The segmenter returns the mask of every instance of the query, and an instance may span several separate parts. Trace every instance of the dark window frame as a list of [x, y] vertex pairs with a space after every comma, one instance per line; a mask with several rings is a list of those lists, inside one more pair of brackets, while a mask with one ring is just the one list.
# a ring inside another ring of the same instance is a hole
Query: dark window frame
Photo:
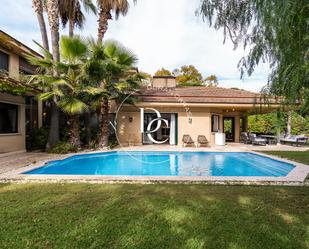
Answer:
[[[5, 107], [15, 111], [16, 115], [15, 120], [15, 124], [13, 125], [11, 130], [8, 130], [8, 127], [7, 130], [1, 129], [1, 124], [0, 127], [0, 134], [13, 134], [18, 133], [19, 127], [18, 129], [19, 113], [19, 106], [15, 104], [12, 104], [4, 102], [0, 102], [0, 112], [3, 107], [5, 110]], [[8, 122], [7, 124], [3, 124], [6, 125], [10, 125]], [[1, 112], [0, 115], [1, 117]]]
[[[10, 54], [9, 56], [9, 54], [5, 52], [0, 50], [0, 70], [2, 74], [4, 70], [4, 72], [9, 72]], [[7, 61], [5, 62], [1, 60], [5, 57], [7, 58]], [[6, 65], [3, 68], [3, 66], [5, 63]]]
[[[216, 114], [212, 114], [211, 117], [211, 132], [216, 132], [220, 131], [220, 115]], [[215, 116], [217, 119], [217, 123], [218, 121], [217, 128], [218, 129], [214, 129]]]

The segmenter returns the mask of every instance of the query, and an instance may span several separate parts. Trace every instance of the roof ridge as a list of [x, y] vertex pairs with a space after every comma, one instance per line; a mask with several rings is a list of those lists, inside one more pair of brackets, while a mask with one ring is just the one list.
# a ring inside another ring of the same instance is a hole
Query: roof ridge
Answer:
[[200, 88], [204, 89], [206, 88], [211, 89], [209, 88], [214, 89], [218, 89], [229, 90], [239, 92], [244, 92], [254, 94], [261, 94], [259, 93], [243, 89], [238, 89], [240, 88], [234, 89], [236, 88], [231, 88], [216, 86], [176, 86], [176, 88], [181, 89], [179, 88], [184, 89], [188, 89], [192, 88], [196, 89]]

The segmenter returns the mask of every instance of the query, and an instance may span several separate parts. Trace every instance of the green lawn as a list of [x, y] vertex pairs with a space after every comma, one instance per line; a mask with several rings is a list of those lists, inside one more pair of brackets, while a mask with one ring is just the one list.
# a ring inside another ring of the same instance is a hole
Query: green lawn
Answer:
[[309, 165], [309, 150], [305, 151], [259, 151], [259, 152], [271, 155], [273, 155], [288, 159], [293, 160], [297, 162], [298, 162]]
[[298, 249], [309, 248], [309, 187], [293, 187], [265, 186], [261, 187], [249, 186], [222, 186], [179, 184], [153, 184], [149, 185], [127, 184], [1, 184], [0, 188], [0, 248], [144, 248], [190, 248], [241, 249], [245, 248], [260, 249], [293, 248]]

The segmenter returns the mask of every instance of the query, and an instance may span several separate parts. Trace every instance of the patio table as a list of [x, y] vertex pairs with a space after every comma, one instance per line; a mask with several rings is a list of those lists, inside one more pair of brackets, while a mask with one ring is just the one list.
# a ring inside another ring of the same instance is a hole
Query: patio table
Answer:
[[277, 137], [273, 135], [260, 135], [260, 137], [267, 139], [267, 144], [276, 144], [277, 142]]

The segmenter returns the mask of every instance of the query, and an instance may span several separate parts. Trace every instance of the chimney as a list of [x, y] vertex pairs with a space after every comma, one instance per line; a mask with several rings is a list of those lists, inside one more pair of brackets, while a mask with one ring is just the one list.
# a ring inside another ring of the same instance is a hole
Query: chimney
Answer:
[[160, 88], [164, 87], [168, 88], [172, 88], [176, 87], [176, 77], [172, 76], [153, 76], [152, 85], [152, 87], [156, 87]]

